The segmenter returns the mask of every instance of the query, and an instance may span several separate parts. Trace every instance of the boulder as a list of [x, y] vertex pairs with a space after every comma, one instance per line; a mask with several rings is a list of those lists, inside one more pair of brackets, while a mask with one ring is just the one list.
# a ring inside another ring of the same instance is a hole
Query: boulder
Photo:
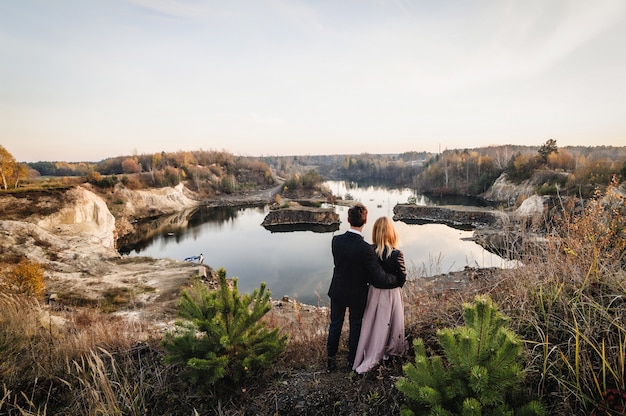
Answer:
[[525, 199], [519, 207], [514, 211], [514, 215], [521, 217], [531, 217], [535, 215], [541, 215], [547, 210], [546, 206], [549, 199], [549, 197], [545, 196], [540, 196], [535, 194]]

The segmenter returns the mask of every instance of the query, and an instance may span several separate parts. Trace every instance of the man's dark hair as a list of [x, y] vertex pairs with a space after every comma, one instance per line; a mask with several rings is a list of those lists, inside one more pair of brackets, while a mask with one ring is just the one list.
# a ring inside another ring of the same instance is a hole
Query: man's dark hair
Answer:
[[358, 203], [349, 208], [348, 213], [348, 221], [350, 225], [355, 227], [359, 227], [363, 226], [366, 222], [367, 218], [367, 213], [368, 213], [367, 209], [363, 204]]

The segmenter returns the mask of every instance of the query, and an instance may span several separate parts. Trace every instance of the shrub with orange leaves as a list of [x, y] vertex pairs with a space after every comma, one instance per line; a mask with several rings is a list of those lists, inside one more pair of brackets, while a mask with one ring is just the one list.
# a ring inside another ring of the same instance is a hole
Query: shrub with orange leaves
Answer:
[[44, 272], [40, 263], [23, 258], [18, 264], [10, 268], [4, 279], [4, 285], [8, 293], [23, 294], [37, 298], [41, 298], [44, 293]]

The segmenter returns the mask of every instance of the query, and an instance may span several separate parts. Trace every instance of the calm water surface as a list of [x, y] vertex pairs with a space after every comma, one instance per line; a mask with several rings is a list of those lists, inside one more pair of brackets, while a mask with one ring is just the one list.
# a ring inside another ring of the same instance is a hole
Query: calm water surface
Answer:
[[[331, 240], [334, 235], [345, 232], [349, 227], [347, 220], [347, 207], [335, 206], [342, 222], [338, 231], [324, 233], [308, 231], [280, 232], [271, 232], [260, 225], [269, 211], [267, 207], [199, 209], [184, 227], [158, 235], [137, 245], [128, 255], [180, 259], [203, 254], [205, 264], [215, 269], [225, 268], [229, 277], [238, 277], [240, 293], [250, 292], [262, 282], [266, 282], [273, 298], [279, 298], [285, 295], [305, 303], [326, 305], [328, 301], [326, 294], [332, 274]], [[438, 224], [417, 225], [394, 222], [400, 238], [400, 247], [404, 252], [410, 279], [461, 270], [466, 266], [481, 267], [509, 267], [507, 262], [471, 241], [472, 232], [461, 230]], [[347, 194], [366, 205], [369, 211], [368, 222], [363, 230], [366, 240], [371, 242], [371, 227], [378, 216], [393, 216], [393, 207], [398, 203], [406, 203], [408, 198], [415, 194], [409, 189], [393, 190], [380, 187], [361, 187], [343, 182], [326, 182], [334, 194], [343, 197]], [[417, 204], [428, 204], [433, 203], [421, 196]]]

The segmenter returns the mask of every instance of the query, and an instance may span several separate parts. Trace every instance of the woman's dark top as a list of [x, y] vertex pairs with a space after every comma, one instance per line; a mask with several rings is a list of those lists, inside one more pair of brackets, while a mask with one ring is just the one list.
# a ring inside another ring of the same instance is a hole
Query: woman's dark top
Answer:
[[[398, 279], [398, 283], [396, 287], [403, 287], [406, 281], [406, 276], [407, 276], [403, 252], [397, 249], [393, 249], [390, 256], [387, 258], [387, 249], [385, 249], [383, 253], [383, 258], [379, 260], [383, 268], [386, 272], [394, 274]], [[373, 245], [375, 249], [377, 245]]]

